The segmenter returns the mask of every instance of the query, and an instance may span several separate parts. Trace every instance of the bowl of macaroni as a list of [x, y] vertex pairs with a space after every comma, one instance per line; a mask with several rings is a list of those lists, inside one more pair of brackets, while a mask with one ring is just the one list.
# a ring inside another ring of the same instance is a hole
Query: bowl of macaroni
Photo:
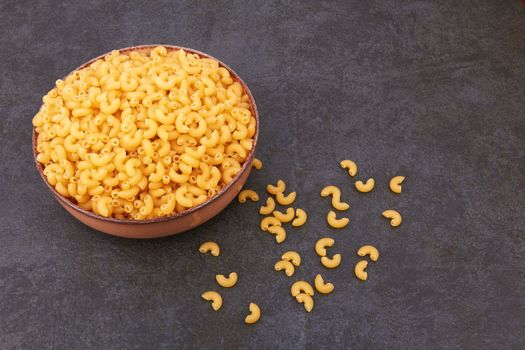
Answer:
[[220, 61], [204, 53], [190, 49], [166, 45], [146, 45], [115, 50], [86, 62], [64, 78], [56, 81], [55, 87], [44, 96], [42, 105], [33, 119], [33, 150], [36, 167], [44, 182], [61, 205], [77, 219], [96, 230], [117, 236], [132, 238], [156, 238], [186, 231], [199, 225], [215, 216], [233, 200], [242, 188], [250, 173], [258, 138], [259, 120], [256, 105], [249, 88], [233, 70]]

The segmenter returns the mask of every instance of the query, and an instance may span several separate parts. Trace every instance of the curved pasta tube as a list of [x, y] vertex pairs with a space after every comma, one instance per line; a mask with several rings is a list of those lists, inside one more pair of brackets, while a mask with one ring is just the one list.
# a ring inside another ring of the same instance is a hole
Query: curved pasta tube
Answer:
[[302, 293], [305, 293], [311, 296], [314, 296], [314, 290], [313, 288], [308, 282], [304, 281], [297, 281], [291, 285], [291, 295], [295, 297], [296, 296]]
[[360, 260], [362, 261], [357, 262], [354, 269], [355, 276], [359, 279], [363, 281], [366, 281], [367, 279], [367, 273], [365, 270], [368, 264], [368, 261], [364, 260]]
[[366, 193], [372, 191], [374, 187], [375, 182], [373, 178], [369, 178], [366, 182], [366, 183], [361, 182], [363, 181], [356, 181], [355, 183], [355, 187], [359, 192]]
[[332, 268], [331, 269], [335, 268], [339, 266], [341, 262], [341, 256], [340, 254], [336, 254], [331, 258], [329, 258], [325, 256], [321, 257], [321, 261], [322, 265], [328, 268]]
[[296, 296], [296, 300], [300, 303], [303, 303], [304, 307], [307, 312], [311, 312], [312, 311], [314, 306], [314, 302], [312, 296], [309, 295], [305, 293], [301, 293]]
[[350, 220], [347, 218], [342, 218], [338, 219], [336, 218], [336, 214], [334, 211], [330, 211], [327, 216], [327, 221], [330, 226], [334, 228], [343, 228], [347, 226]]
[[281, 222], [276, 218], [272, 216], [269, 216], [262, 219], [260, 225], [261, 230], [266, 231], [268, 231], [269, 227], [274, 226], [281, 226]]
[[204, 243], [199, 247], [199, 252], [204, 254], [210, 252], [211, 255], [214, 256], [219, 256], [220, 254], [220, 248], [218, 244], [214, 242], [209, 241]]
[[327, 247], [331, 247], [334, 245], [335, 241], [334, 239], [327, 237], [318, 240], [315, 245], [315, 250], [318, 255], [322, 257], [326, 256], [326, 249]]
[[334, 285], [331, 283], [325, 283], [321, 275], [317, 274], [314, 280], [314, 284], [317, 291], [322, 294], [327, 294], [331, 293], [334, 289]]
[[219, 285], [225, 288], [230, 288], [234, 286], [237, 283], [238, 277], [236, 272], [231, 272], [228, 277], [223, 276], [225, 275], [220, 274], [216, 275], [216, 280]]
[[378, 260], [379, 256], [379, 251], [374, 246], [370, 245], [364, 245], [358, 249], [357, 254], [362, 257], [369, 255], [371, 260], [375, 262], [376, 261]]
[[206, 291], [208, 292], [204, 292], [201, 296], [204, 300], [209, 301], [211, 301], [211, 303], [213, 310], [217, 311], [221, 308], [222, 304], [222, 298], [220, 294], [214, 291]]
[[273, 213], [274, 217], [276, 217], [280, 222], [285, 223], [289, 222], [293, 220], [295, 216], [295, 210], [292, 208], [287, 208], [286, 213], [286, 214], [281, 213], [283, 212], [275, 211]]
[[238, 196], [238, 201], [241, 203], [245, 203], [247, 198], [249, 198], [251, 201], [256, 202], [259, 200], [259, 196], [258, 195], [255, 191], [248, 189], [241, 191]]
[[404, 181], [405, 177], [403, 176], [394, 176], [390, 181], [389, 185], [390, 189], [393, 193], [397, 193], [397, 194], [401, 193], [402, 189], [401, 183]]
[[348, 169], [348, 172], [351, 177], [355, 176], [357, 172], [357, 166], [355, 162], [351, 160], [344, 160], [340, 162], [341, 167], [344, 169]]
[[262, 169], [263, 165], [262, 161], [257, 158], [254, 158], [252, 164], [253, 167], [258, 170]]
[[292, 226], [297, 227], [299, 227], [305, 224], [307, 219], [307, 214], [303, 209], [299, 208], [297, 208], [295, 212], [296, 216], [296, 217], [292, 222]]
[[392, 210], [387, 210], [382, 213], [382, 214], [385, 218], [390, 219], [390, 223], [392, 227], [396, 227], [400, 225], [402, 221], [402, 218], [398, 211]]
[[261, 313], [260, 309], [258, 305], [252, 302], [249, 305], [249, 313], [245, 318], [245, 323], [247, 324], [251, 324], [256, 323], [259, 319], [261, 315]]
[[274, 269], [277, 271], [279, 271], [284, 270], [286, 275], [289, 277], [290, 277], [294, 274], [295, 270], [294, 265], [289, 261], [280, 260], [274, 265]]
[[175, 196], [177, 203], [184, 207], [188, 208], [193, 206], [193, 203], [191, 199], [186, 196], [187, 194], [187, 188], [183, 186], [178, 188], [175, 193]]
[[111, 216], [113, 209], [111, 202], [112, 198], [110, 197], [104, 196], [98, 200], [96, 204], [97, 210], [99, 214], [105, 217], [107, 217]]
[[275, 200], [274, 202], [273, 198], [269, 197], [268, 199], [267, 197], [266, 205], [261, 207], [259, 211], [261, 215], [268, 215], [272, 213], [274, 211], [275, 207]]
[[274, 235], [275, 235], [275, 239], [277, 243], [282, 243], [286, 238], [286, 232], [284, 228], [280, 226], [271, 226], [268, 228], [268, 232]]
[[289, 205], [293, 203], [295, 201], [296, 197], [296, 192], [292, 192], [290, 193], [286, 196], [282, 193], [284, 192], [278, 192], [276, 195], [276, 199], [279, 204], [284, 205]]
[[321, 192], [321, 196], [323, 197], [332, 196], [332, 206], [336, 209], [341, 211], [346, 210], [349, 208], [349, 204], [344, 202], [341, 202], [340, 197], [341, 197], [341, 193], [340, 189], [335, 186], [331, 185], [323, 188]]
[[282, 180], [278, 180], [277, 183], [277, 185], [275, 186], [271, 184], [267, 185], [267, 187], [266, 188], [268, 193], [275, 195], [281, 192], [281, 193], [285, 191], [286, 187], [286, 185], [284, 181]]
[[301, 258], [299, 254], [297, 252], [293, 251], [286, 251], [281, 257], [282, 260], [289, 261], [295, 266], [299, 266], [301, 262]]

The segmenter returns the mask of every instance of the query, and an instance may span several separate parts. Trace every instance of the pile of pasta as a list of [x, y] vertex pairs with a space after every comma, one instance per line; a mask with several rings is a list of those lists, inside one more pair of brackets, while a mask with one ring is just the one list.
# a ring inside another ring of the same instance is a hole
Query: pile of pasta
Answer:
[[214, 60], [180, 50], [168, 50], [161, 45], [148, 52], [136, 51], [125, 53], [114, 51], [106, 56], [56, 82], [56, 86], [43, 97], [43, 105], [32, 120], [37, 134], [37, 161], [43, 164], [45, 177], [59, 194], [72, 200], [82, 208], [106, 217], [141, 220], [174, 214], [200, 204], [216, 194], [235, 177], [250, 153], [256, 129], [256, 121], [251, 112], [250, 100], [240, 83], [231, 78], [229, 71]]

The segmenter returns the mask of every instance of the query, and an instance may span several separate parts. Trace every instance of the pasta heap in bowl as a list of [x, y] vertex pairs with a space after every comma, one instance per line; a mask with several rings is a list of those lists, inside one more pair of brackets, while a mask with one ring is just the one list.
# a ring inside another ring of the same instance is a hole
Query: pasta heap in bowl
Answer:
[[43, 104], [32, 120], [37, 135], [36, 144], [37, 161], [42, 164], [44, 174], [48, 182], [60, 195], [69, 199], [83, 209], [105, 217], [141, 220], [173, 215], [205, 202], [233, 180], [249, 157], [256, 132], [256, 120], [252, 113], [250, 98], [244, 89], [218, 61], [180, 50], [168, 50], [163, 45], [147, 51], [139, 50], [128, 52], [115, 51], [56, 82], [56, 86], [43, 97]]

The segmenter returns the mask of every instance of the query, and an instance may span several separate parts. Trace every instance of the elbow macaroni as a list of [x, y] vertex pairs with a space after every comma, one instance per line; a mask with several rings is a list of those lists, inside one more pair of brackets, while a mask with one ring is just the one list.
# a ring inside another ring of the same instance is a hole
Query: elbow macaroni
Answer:
[[366, 182], [366, 183], [361, 182], [363, 181], [356, 181], [355, 183], [355, 187], [359, 192], [366, 193], [372, 191], [372, 190], [374, 187], [375, 182], [373, 178], [369, 178]]
[[340, 189], [335, 186], [326, 186], [321, 192], [321, 196], [323, 197], [332, 196], [332, 206], [336, 209], [341, 211], [346, 210], [349, 208], [349, 204], [341, 201], [340, 199], [341, 193]]
[[234, 286], [237, 282], [238, 277], [236, 272], [231, 272], [228, 277], [223, 276], [225, 275], [220, 274], [216, 275], [216, 280], [219, 285], [225, 288], [230, 288]]
[[199, 252], [205, 254], [209, 252], [210, 252], [211, 255], [215, 256], [219, 256], [220, 254], [220, 248], [218, 244], [214, 242], [209, 241], [202, 244], [199, 248]]
[[328, 294], [332, 292], [335, 286], [331, 283], [325, 283], [321, 275], [317, 274], [314, 280], [314, 284], [317, 291], [322, 294]]
[[247, 315], [245, 319], [245, 323], [250, 324], [256, 323], [259, 319], [261, 315], [261, 312], [259, 306], [256, 304], [251, 302], [249, 305], [249, 315]]
[[[37, 161], [41, 163], [47, 180], [59, 194], [70, 199], [83, 208], [101, 216], [138, 220], [170, 215], [198, 205], [215, 195], [236, 176], [251, 152], [256, 125], [247, 96], [240, 83], [232, 79], [230, 72], [215, 61], [179, 50], [168, 51], [165, 47], [159, 46], [148, 53], [141, 51], [126, 53], [115, 51], [57, 82], [55, 87], [44, 96], [42, 106], [32, 120], [37, 136]], [[254, 161], [257, 168], [261, 162]], [[245, 198], [255, 198], [251, 194]]]
[[390, 190], [394, 193], [398, 194], [401, 193], [402, 189], [402, 187], [401, 185], [405, 178], [404, 176], [396, 176], [391, 179], [389, 184]]
[[303, 209], [299, 208], [295, 210], [296, 217], [292, 222], [292, 226], [297, 227], [299, 227], [305, 224], [307, 219], [307, 214]]
[[343, 228], [347, 226], [350, 220], [347, 218], [342, 218], [338, 219], [336, 218], [336, 214], [334, 211], [330, 211], [327, 216], [327, 221], [330, 226], [334, 228]]
[[255, 202], [259, 200], [259, 196], [258, 195], [255, 191], [247, 189], [240, 192], [238, 196], [238, 201], [241, 203], [245, 203], [247, 198], [248, 198], [252, 201]]
[[402, 221], [402, 217], [401, 217], [400, 213], [394, 210], [387, 210], [382, 213], [382, 214], [385, 218], [390, 219], [390, 223], [392, 227], [396, 227], [400, 225]]

